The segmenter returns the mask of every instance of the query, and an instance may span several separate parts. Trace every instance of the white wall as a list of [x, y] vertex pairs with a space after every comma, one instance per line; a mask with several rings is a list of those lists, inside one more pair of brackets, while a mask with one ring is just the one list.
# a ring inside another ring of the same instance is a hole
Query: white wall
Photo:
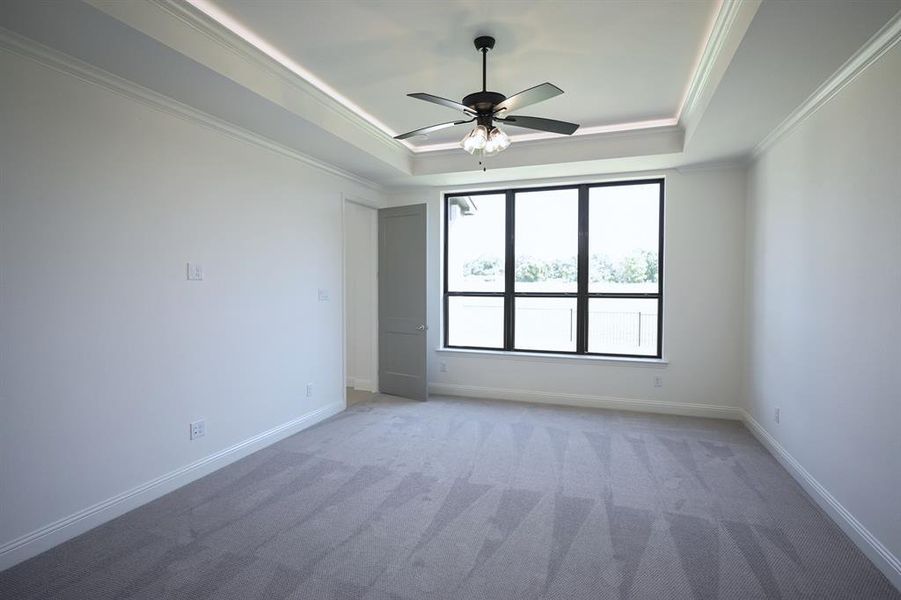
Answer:
[[[185, 480], [175, 479], [59, 531], [51, 527], [29, 544], [19, 546], [26, 535], [136, 487], [286, 423], [297, 425], [305, 415], [326, 415], [343, 407], [342, 354], [342, 194], [371, 198], [374, 192], [353, 182], [14, 55], [0, 53], [0, 281], [0, 568]], [[192, 442], [187, 438], [189, 421], [206, 418], [206, 438]], [[185, 281], [186, 261], [200, 262], [206, 271], [203, 282]], [[331, 301], [318, 302], [317, 289], [329, 289]], [[314, 383], [313, 398], [304, 397], [306, 382]]]
[[[755, 420], [855, 519], [881, 543], [889, 563], [870, 553], [901, 587], [901, 427], [901, 195], [897, 174], [901, 163], [901, 95], [901, 48], [898, 44], [762, 156], [751, 169], [748, 217], [748, 312], [747, 409]], [[773, 420], [776, 408], [782, 409], [779, 425]]]
[[375, 392], [377, 376], [376, 358], [377, 320], [377, 213], [375, 209], [348, 200], [345, 204], [345, 242], [346, 338], [347, 386]]
[[[745, 177], [741, 168], [684, 173], [666, 172], [664, 284], [664, 356], [668, 365], [654, 365], [572, 358], [537, 358], [521, 356], [490, 356], [435, 350], [441, 346], [441, 193], [463, 188], [398, 190], [388, 193], [389, 204], [429, 203], [429, 313], [430, 381], [433, 392], [601, 406], [616, 406], [738, 418], [743, 302], [744, 203]], [[664, 377], [663, 388], [654, 388], [654, 377]], [[441, 372], [441, 362], [448, 371]], [[493, 187], [489, 182], [482, 189]]]

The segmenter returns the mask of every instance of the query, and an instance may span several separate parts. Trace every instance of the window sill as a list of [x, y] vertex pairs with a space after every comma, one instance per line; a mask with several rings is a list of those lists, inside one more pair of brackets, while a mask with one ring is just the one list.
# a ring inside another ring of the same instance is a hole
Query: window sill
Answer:
[[478, 356], [497, 359], [508, 359], [532, 362], [565, 363], [579, 362], [614, 365], [657, 368], [666, 367], [670, 363], [666, 359], [577, 355], [518, 351], [514, 352], [498, 350], [486, 350], [455, 348], [445, 348], [441, 347], [434, 350], [439, 354]]

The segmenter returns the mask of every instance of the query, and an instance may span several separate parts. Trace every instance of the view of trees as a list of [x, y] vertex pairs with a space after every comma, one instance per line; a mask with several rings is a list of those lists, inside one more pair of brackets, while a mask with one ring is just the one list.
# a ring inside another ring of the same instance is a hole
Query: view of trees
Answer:
[[[658, 281], [658, 258], [656, 252], [639, 250], [615, 263], [605, 255], [594, 254], [589, 259], [589, 282], [630, 283], [639, 283], [654, 282]], [[533, 282], [555, 280], [576, 281], [577, 267], [575, 256], [570, 260], [555, 259], [550, 261], [528, 256], [519, 256], [516, 261], [516, 270], [515, 277], [517, 282]], [[492, 279], [500, 275], [502, 267], [500, 258], [491, 257], [481, 257], [464, 265], [465, 276]]]
[[658, 282], [658, 257], [656, 252], [642, 250], [638, 250], [623, 259], [616, 265], [607, 256], [594, 254], [589, 259], [589, 282], [634, 283]]
[[568, 261], [557, 259], [549, 262], [531, 257], [519, 256], [516, 261], [515, 281], [527, 283], [542, 281], [557, 280], [572, 282], [577, 280], [577, 265], [575, 257]]
[[496, 277], [501, 271], [499, 258], [491, 258], [482, 256], [475, 260], [467, 262], [464, 266], [464, 276], [469, 276], [482, 277], [489, 279]]

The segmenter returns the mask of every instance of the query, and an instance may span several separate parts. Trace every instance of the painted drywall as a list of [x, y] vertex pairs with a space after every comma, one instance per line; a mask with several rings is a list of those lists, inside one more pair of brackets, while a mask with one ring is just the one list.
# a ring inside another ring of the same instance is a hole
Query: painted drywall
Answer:
[[[11, 53], [0, 52], [0, 373], [0, 549], [44, 527], [279, 426], [343, 405], [342, 194], [379, 199], [377, 192], [285, 156], [155, 108]], [[189, 441], [189, 422], [206, 420], [206, 437]], [[202, 264], [204, 281], [186, 281], [186, 262]], [[329, 301], [319, 301], [318, 289], [328, 290]], [[312, 398], [306, 395], [306, 383], [313, 383]]]
[[375, 392], [377, 376], [376, 356], [377, 320], [377, 209], [346, 200], [345, 207], [345, 240], [346, 340], [347, 386]]
[[[901, 43], [888, 52], [758, 159], [750, 171], [748, 213], [748, 303], [746, 385], [747, 409], [753, 418], [895, 558], [895, 585], [901, 585], [901, 443], [901, 394], [898, 377], [901, 366], [901, 198], [896, 174], [901, 163], [901, 121], [898, 116], [901, 81]], [[776, 408], [782, 413], [779, 424], [774, 421]]]
[[[741, 330], [743, 310], [745, 178], [743, 169], [725, 169], [704, 171], [651, 173], [638, 175], [666, 177], [664, 276], [664, 357], [668, 364], [630, 363], [567, 358], [540, 358], [441, 351], [441, 193], [459, 189], [394, 190], [387, 194], [390, 205], [427, 203], [429, 207], [429, 376], [432, 389], [438, 392], [573, 404], [615, 406], [733, 417], [738, 416], [741, 358]], [[654, 387], [654, 378], [663, 376], [663, 387]], [[607, 180], [637, 177], [633, 174], [621, 177], [603, 177]], [[524, 185], [551, 183], [556, 181], [524, 182]], [[481, 189], [497, 187], [487, 182]]]

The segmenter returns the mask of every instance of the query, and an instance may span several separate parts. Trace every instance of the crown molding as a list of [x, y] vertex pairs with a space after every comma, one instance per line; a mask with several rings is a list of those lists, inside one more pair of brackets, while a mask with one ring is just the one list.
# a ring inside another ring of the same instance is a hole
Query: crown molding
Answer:
[[707, 42], [699, 58], [691, 79], [686, 90], [679, 112], [679, 117], [686, 113], [691, 113], [696, 107], [707, 84], [716, 61], [723, 49], [729, 31], [737, 16], [741, 0], [721, 0], [719, 9], [712, 25]]
[[901, 10], [799, 106], [756, 145], [751, 154], [753, 160], [757, 159], [782, 138], [810, 117], [873, 64], [901, 40]]
[[0, 49], [33, 61], [60, 72], [77, 78], [82, 81], [102, 88], [165, 113], [219, 132], [241, 141], [249, 143], [303, 163], [324, 172], [350, 180], [372, 190], [381, 192], [383, 188], [380, 184], [325, 162], [301, 152], [168, 97], [61, 52], [57, 51], [35, 41], [0, 27]]
[[732, 58], [762, 2], [761, 0], [721, 0], [720, 6], [709, 33], [706, 44], [701, 53], [677, 114], [676, 120], [686, 129], [688, 139], [700, 120]]

